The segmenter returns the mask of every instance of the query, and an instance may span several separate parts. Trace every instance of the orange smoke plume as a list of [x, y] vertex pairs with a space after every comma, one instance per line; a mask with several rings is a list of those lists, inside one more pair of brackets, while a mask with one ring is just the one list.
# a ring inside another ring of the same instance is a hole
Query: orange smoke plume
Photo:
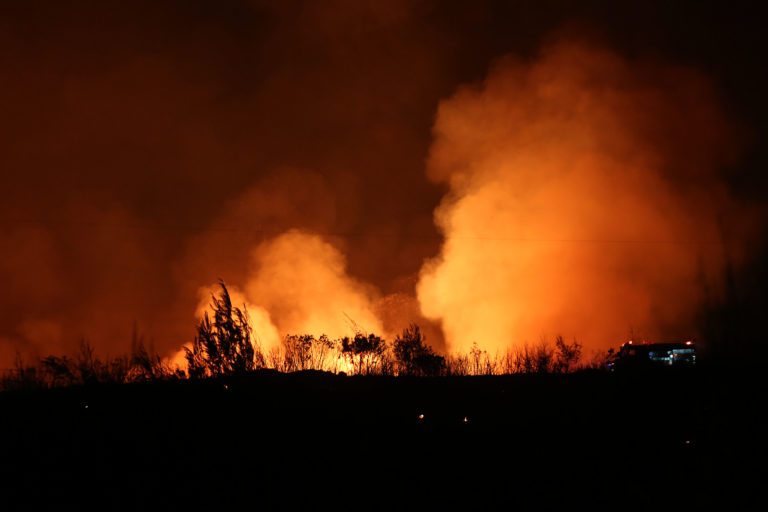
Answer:
[[491, 350], [562, 335], [596, 349], [616, 345], [631, 329], [653, 338], [692, 335], [699, 306], [722, 290], [726, 264], [739, 263], [740, 249], [723, 238], [723, 224], [730, 216], [745, 216], [730, 198], [717, 172], [734, 157], [731, 128], [718, 107], [715, 95], [705, 80], [691, 71], [624, 59], [608, 51], [590, 45], [559, 42], [545, 48], [536, 61], [527, 63], [505, 58], [496, 65], [482, 84], [462, 88], [439, 106], [427, 171], [432, 180], [449, 184], [450, 191], [434, 214], [445, 239], [440, 255], [423, 266], [417, 292], [424, 316], [441, 321], [450, 350], [466, 350], [474, 341]]
[[[282, 338], [286, 335], [312, 335], [317, 338], [324, 334], [333, 339], [353, 335], [358, 331], [382, 333], [382, 325], [375, 312], [377, 291], [371, 287], [358, 282], [347, 274], [345, 258], [339, 250], [318, 235], [296, 230], [290, 230], [280, 235], [264, 241], [253, 250], [252, 267], [243, 290], [235, 285], [227, 285], [232, 305], [247, 311], [254, 342], [264, 355], [280, 351]], [[211, 314], [212, 297], [220, 293], [219, 284], [200, 288], [196, 316], [199, 320], [207, 312]], [[169, 361], [183, 369], [186, 365], [183, 347]]]
[[268, 311], [279, 333], [325, 335], [333, 338], [354, 334], [354, 324], [368, 332], [381, 332], [381, 325], [374, 312], [375, 291], [347, 275], [345, 258], [340, 251], [317, 235], [294, 230], [260, 244], [254, 252], [254, 266], [244, 290], [249, 302]]

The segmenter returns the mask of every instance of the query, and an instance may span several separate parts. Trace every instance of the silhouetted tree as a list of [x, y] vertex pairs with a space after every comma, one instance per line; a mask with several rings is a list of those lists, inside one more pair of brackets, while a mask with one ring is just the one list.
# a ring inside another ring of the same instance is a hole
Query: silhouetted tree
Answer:
[[283, 345], [285, 352], [285, 371], [291, 371], [309, 369], [311, 363], [312, 347], [314, 340], [314, 336], [306, 334], [304, 335], [286, 335], [283, 340]]
[[287, 335], [283, 340], [284, 357], [282, 366], [285, 371], [289, 371], [313, 369], [320, 370], [324, 369], [325, 362], [334, 345], [333, 341], [329, 339], [327, 335], [322, 335], [318, 338], [308, 334], [302, 335]]
[[74, 357], [60, 356], [48, 356], [40, 361], [40, 370], [49, 386], [91, 385], [105, 383], [122, 383], [131, 381], [132, 367], [132, 361], [130, 357], [119, 357], [100, 359], [96, 356], [93, 348], [87, 341], [83, 340], [80, 345], [79, 350]]
[[21, 354], [17, 350], [15, 361], [15, 368], [8, 373], [3, 373], [0, 377], [0, 390], [22, 390], [37, 389], [46, 387], [45, 381], [41, 378], [40, 373], [36, 367], [24, 364]]
[[386, 350], [386, 341], [382, 338], [373, 334], [366, 335], [362, 333], [357, 333], [353, 338], [345, 337], [341, 339], [341, 350], [344, 355], [349, 358], [352, 364], [356, 374], [370, 374], [377, 365], [380, 366]]
[[232, 306], [231, 299], [225, 284], [220, 282], [221, 291], [219, 296], [212, 295], [211, 309], [214, 311], [212, 320], [206, 311], [198, 326], [198, 334], [194, 339], [192, 349], [185, 348], [190, 377], [215, 376], [223, 374], [240, 373], [254, 369], [263, 365], [263, 357], [260, 351], [256, 350], [251, 340], [252, 334], [246, 309]]
[[471, 374], [476, 375], [482, 374], [482, 358], [483, 352], [478, 346], [477, 342], [473, 342], [472, 346], [469, 352], [469, 362], [470, 366], [469, 370]]
[[49, 376], [51, 386], [69, 386], [77, 383], [77, 379], [73, 373], [74, 363], [71, 359], [65, 356], [60, 357], [54, 356], [48, 356], [41, 361], [41, 368], [45, 374]]
[[400, 375], [414, 375], [431, 376], [440, 375], [445, 368], [445, 359], [441, 356], [435, 354], [430, 346], [424, 344], [425, 338], [421, 332], [419, 326], [415, 324], [412, 324], [396, 337], [393, 347], [393, 351]]
[[134, 328], [132, 339], [130, 356], [126, 359], [129, 364], [128, 373], [126, 377], [127, 381], [148, 381], [184, 377], [183, 370], [174, 369], [169, 363], [165, 362], [155, 350], [153, 344], [146, 345], [142, 336], [138, 334], [138, 330]]
[[575, 340], [570, 344], [565, 343], [562, 336], [557, 336], [555, 346], [555, 354], [554, 371], [562, 373], [568, 372], [580, 359], [582, 352], [582, 346]]
[[541, 374], [544, 373], [552, 373], [554, 366], [555, 355], [554, 351], [546, 340], [542, 339], [539, 344], [532, 349], [533, 361], [533, 372]]

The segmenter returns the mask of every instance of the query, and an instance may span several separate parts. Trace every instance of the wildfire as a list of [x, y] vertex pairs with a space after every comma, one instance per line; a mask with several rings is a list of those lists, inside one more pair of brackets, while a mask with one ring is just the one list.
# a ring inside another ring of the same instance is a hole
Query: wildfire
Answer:
[[[665, 324], [691, 328], [705, 289], [719, 290], [726, 263], [717, 221], [723, 209], [737, 210], [714, 171], [731, 155], [728, 126], [705, 80], [693, 72], [646, 62], [629, 61], [595, 46], [562, 42], [544, 49], [537, 60], [526, 63], [508, 57], [493, 68], [482, 84], [463, 87], [439, 106], [427, 168], [428, 177], [450, 188], [433, 217], [445, 238], [439, 255], [423, 263], [416, 287], [417, 308], [408, 314], [421, 314], [440, 325], [450, 351], [468, 352], [475, 344], [495, 352], [557, 335], [578, 339], [588, 347], [606, 349], [635, 325], [656, 338]], [[318, 233], [290, 230], [260, 243], [253, 251], [251, 267], [240, 288], [232, 288], [233, 303], [246, 305], [258, 345], [267, 357], [282, 350], [281, 339], [287, 332], [339, 338], [358, 328], [392, 337], [394, 333], [383, 331], [392, 306], [403, 303], [401, 295], [384, 296], [374, 287], [348, 275], [344, 252]], [[336, 371], [355, 372], [354, 364], [338, 353], [326, 359]], [[203, 289], [198, 316], [206, 309], [210, 289]], [[181, 365], [183, 350], [171, 359]], [[685, 141], [672, 137], [686, 132]], [[732, 259], [741, 252], [730, 249]]]

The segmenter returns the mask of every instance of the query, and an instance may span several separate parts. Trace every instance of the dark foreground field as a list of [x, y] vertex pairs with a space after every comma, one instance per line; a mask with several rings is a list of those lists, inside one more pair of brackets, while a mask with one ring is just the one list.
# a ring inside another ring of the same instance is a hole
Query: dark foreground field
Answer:
[[119, 386], [0, 393], [0, 478], [2, 509], [57, 510], [78, 509], [84, 504], [103, 510], [227, 508], [238, 503], [249, 509], [325, 509], [330, 506], [348, 509], [514, 509], [547, 508], [578, 503], [598, 508], [688, 508], [716, 503], [735, 508], [763, 503], [765, 424], [760, 421], [766, 399], [757, 373], [693, 368], [650, 373], [583, 372], [574, 374], [444, 378], [346, 377], [312, 372], [288, 374], [267, 372], [220, 380], [163, 382]]

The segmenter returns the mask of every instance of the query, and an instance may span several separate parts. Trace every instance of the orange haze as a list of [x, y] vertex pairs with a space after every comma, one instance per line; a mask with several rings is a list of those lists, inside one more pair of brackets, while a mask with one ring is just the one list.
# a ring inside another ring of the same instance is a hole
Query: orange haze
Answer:
[[[465, 350], [475, 341], [490, 351], [561, 334], [595, 349], [616, 346], [630, 331], [658, 340], [695, 336], [721, 301], [726, 266], [752, 286], [754, 272], [745, 271], [744, 233], [758, 231], [744, 207], [747, 196], [760, 203], [761, 161], [736, 162], [743, 136], [722, 112], [743, 119], [765, 94], [745, 62], [760, 63], [758, 53], [737, 50], [752, 40], [726, 37], [728, 23], [693, 24], [703, 13], [667, 3], [695, 31], [680, 33], [675, 16], [665, 26], [645, 3], [541, 2], [363, 0], [86, 2], [13, 2], [0, 17], [0, 289], [0, 371], [13, 367], [16, 350], [30, 363], [38, 356], [73, 354], [83, 338], [102, 356], [128, 352], [134, 329], [164, 357], [172, 357], [195, 336], [195, 324], [220, 278], [232, 289], [237, 304], [247, 304], [257, 338], [268, 351], [286, 334], [350, 335], [354, 325], [391, 339], [411, 322], [417, 322], [436, 351]], [[551, 40], [551, 30], [581, 19], [605, 35], [602, 45], [580, 43], [580, 37]], [[759, 267], [765, 254], [754, 249], [749, 263]], [[747, 169], [740, 181], [723, 170]]]
[[439, 255], [424, 265], [417, 291], [425, 316], [440, 320], [450, 349], [466, 350], [474, 341], [491, 350], [562, 335], [593, 347], [615, 346], [631, 332], [655, 339], [693, 336], [698, 309], [722, 291], [727, 262], [738, 263], [742, 248], [725, 244], [722, 223], [739, 211], [719, 178], [718, 170], [734, 156], [730, 129], [706, 80], [691, 71], [625, 59], [603, 48], [561, 41], [544, 48], [538, 59], [526, 63], [510, 57], [500, 60], [481, 84], [463, 87], [439, 105], [428, 166], [429, 178], [449, 185], [450, 191], [435, 213], [435, 220], [446, 238]]
[[[723, 222], [748, 218], [729, 197], [718, 170], [734, 158], [733, 129], [723, 115], [706, 80], [691, 71], [623, 59], [608, 50], [583, 43], [561, 42], [547, 46], [533, 62], [522, 62], [510, 57], [498, 61], [483, 84], [465, 86], [439, 105], [427, 171], [432, 180], [449, 184], [449, 191], [434, 214], [445, 240], [439, 255], [424, 262], [416, 289], [422, 315], [441, 324], [448, 350], [467, 351], [474, 342], [492, 352], [561, 335], [594, 349], [614, 346], [631, 333], [654, 339], [681, 339], [696, 336], [697, 313], [722, 293], [726, 266], [740, 263], [742, 248], [724, 239]], [[244, 289], [244, 302], [260, 314], [263, 332], [327, 334], [334, 338], [350, 334], [355, 324], [368, 332], [379, 332], [391, 338], [410, 321], [423, 321], [408, 294], [383, 295], [376, 287], [349, 276], [342, 251], [317, 233], [288, 230], [255, 246], [249, 268], [236, 283]], [[280, 199], [248, 196], [253, 204], [273, 203]], [[303, 176], [299, 171], [284, 170], [284, 176]], [[288, 197], [304, 194], [299, 186]], [[315, 181], [309, 174], [301, 182]]]

